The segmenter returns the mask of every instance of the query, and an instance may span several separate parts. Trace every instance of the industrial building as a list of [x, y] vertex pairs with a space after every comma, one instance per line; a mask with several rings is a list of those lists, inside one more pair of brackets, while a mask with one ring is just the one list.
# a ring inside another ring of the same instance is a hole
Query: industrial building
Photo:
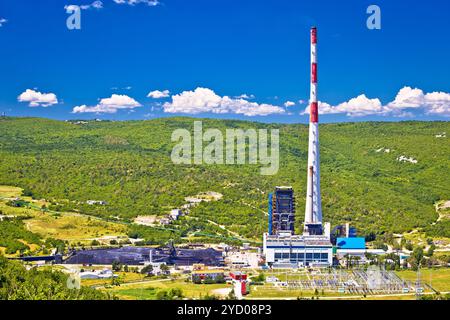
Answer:
[[303, 234], [295, 235], [295, 197], [293, 187], [276, 187], [274, 193], [269, 195], [269, 222], [268, 232], [263, 235], [263, 251], [267, 265], [276, 268], [287, 268], [307, 266], [331, 266], [333, 259], [333, 249], [330, 239], [330, 223], [322, 224], [322, 214], [320, 184], [320, 163], [317, 92], [317, 56], [316, 52], [317, 34], [317, 28], [311, 28], [311, 81], [310, 104], [309, 143], [308, 148], [307, 191]]
[[111, 271], [113, 270], [106, 269], [102, 269], [104, 270], [96, 270], [80, 272], [79, 277], [80, 275], [80, 279], [107, 279], [119, 277], [115, 274]]
[[336, 243], [336, 255], [339, 260], [347, 256], [355, 257], [359, 257], [359, 258], [362, 263], [365, 259], [366, 247], [365, 238], [359, 237], [347, 237], [343, 238], [337, 238]]
[[102, 249], [82, 250], [72, 251], [70, 257], [65, 260], [64, 264], [104, 265], [110, 265], [114, 262], [118, 262], [122, 264], [131, 265], [145, 265], [148, 261], [155, 262], [163, 262], [168, 265], [185, 266], [189, 266], [195, 264], [202, 263], [208, 266], [224, 266], [224, 260], [221, 252], [211, 248], [203, 249], [179, 249], [172, 245], [164, 247], [156, 248], [126, 246], [128, 247]]
[[294, 233], [295, 219], [295, 201], [294, 192], [292, 187], [276, 187], [275, 191], [276, 192], [269, 194], [269, 205], [272, 209], [272, 213], [269, 217], [269, 231], [271, 234], [275, 234], [279, 231], [290, 231], [292, 235]]
[[193, 266], [193, 270], [191, 275], [191, 279], [194, 283], [198, 282], [202, 282], [208, 279], [211, 281], [216, 281], [220, 279], [224, 281], [225, 277], [224, 270], [222, 269], [209, 268], [203, 264], [194, 264]]

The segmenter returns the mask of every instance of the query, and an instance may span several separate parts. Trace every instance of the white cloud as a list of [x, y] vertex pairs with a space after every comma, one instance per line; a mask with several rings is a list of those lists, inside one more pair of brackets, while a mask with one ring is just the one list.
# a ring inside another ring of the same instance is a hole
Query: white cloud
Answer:
[[64, 9], [74, 11], [78, 9], [79, 8], [83, 10], [87, 10], [92, 8], [94, 9], [98, 9], [98, 10], [103, 8], [103, 2], [99, 0], [96, 0], [90, 4], [82, 5], [68, 5], [64, 6]]
[[235, 98], [242, 99], [253, 99], [256, 97], [252, 94], [249, 95], [244, 93], [245, 94], [238, 95], [240, 96], [235, 96]]
[[[386, 105], [382, 105], [381, 101], [378, 98], [370, 99], [363, 94], [346, 102], [333, 106], [325, 102], [319, 102], [319, 114], [338, 114], [345, 113], [346, 115], [354, 117], [372, 115], [386, 115], [398, 117], [412, 117], [413, 115], [409, 110], [422, 110], [426, 114], [432, 114], [446, 116], [450, 116], [450, 93], [442, 92], [433, 92], [425, 94], [423, 90], [406, 86], [399, 90], [394, 100], [390, 102]], [[309, 114], [309, 106], [302, 112], [302, 114]]]
[[446, 116], [450, 116], [450, 93], [440, 92], [433, 92], [425, 95], [425, 101], [427, 105], [428, 108], [427, 113], [430, 114], [442, 115]]
[[123, 87], [111, 87], [111, 90], [131, 90], [132, 88], [132, 86], [127, 86]]
[[112, 94], [111, 98], [105, 98], [101, 99], [97, 105], [93, 106], [89, 106], [85, 105], [77, 106], [73, 108], [72, 113], [115, 113], [121, 109], [133, 109], [137, 107], [141, 107], [142, 105], [134, 99], [126, 95], [122, 95]]
[[285, 113], [285, 110], [281, 107], [268, 104], [259, 104], [255, 102], [250, 102], [244, 99], [237, 99], [226, 96], [222, 97], [218, 95], [211, 89], [198, 87], [193, 91], [185, 91], [179, 94], [172, 96], [172, 102], [167, 102], [162, 105], [165, 113], [184, 113], [193, 114], [204, 113], [227, 114], [225, 113], [242, 114], [248, 116], [263, 116], [271, 114], [280, 114]]
[[[363, 94], [355, 98], [353, 98], [336, 106], [333, 106], [328, 103], [319, 101], [318, 105], [319, 114], [335, 114], [344, 113], [348, 116], [356, 117], [369, 115], [383, 112], [382, 104], [378, 98], [372, 99], [368, 98]], [[309, 114], [309, 106], [301, 113], [304, 114]]]
[[80, 5], [81, 9], [91, 9], [89, 8], [102, 9], [103, 7], [103, 2], [98, 0], [93, 2], [89, 5]]
[[286, 101], [284, 104], [285, 107], [290, 107], [295, 105], [295, 102], [290, 101]]
[[141, 3], [146, 4], [149, 6], [156, 6], [160, 4], [161, 3], [157, 0], [113, 0], [115, 3], [120, 4], [136, 5]]
[[21, 93], [18, 97], [18, 101], [21, 102], [28, 102], [30, 107], [39, 107], [37, 106], [47, 107], [58, 103], [58, 101], [57, 96], [53, 93], [42, 93], [31, 89], [27, 89], [25, 92]]
[[405, 87], [400, 89], [396, 96], [394, 100], [387, 105], [392, 109], [399, 108], [397, 109], [410, 108], [418, 108], [424, 105], [424, 94], [422, 90], [417, 88], [413, 89], [410, 87]]
[[4, 23], [5, 25], [5, 23], [9, 21], [4, 18], [0, 18], [0, 27], [2, 27]]
[[170, 91], [168, 90], [158, 91], [160, 90], [156, 90], [149, 92], [147, 96], [148, 97], [155, 99], [157, 99], [169, 97], [170, 93]]
[[387, 112], [396, 113], [403, 112], [408, 109], [424, 109], [426, 114], [433, 114], [446, 116], [450, 116], [450, 93], [442, 92], [438, 92], [424, 93], [423, 90], [406, 86], [399, 91], [394, 100], [385, 107]]

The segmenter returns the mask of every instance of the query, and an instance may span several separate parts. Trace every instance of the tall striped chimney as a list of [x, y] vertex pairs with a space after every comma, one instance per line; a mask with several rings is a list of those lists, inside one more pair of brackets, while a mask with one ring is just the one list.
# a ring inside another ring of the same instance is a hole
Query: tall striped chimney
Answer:
[[322, 234], [322, 211], [321, 204], [320, 181], [320, 164], [319, 141], [318, 118], [317, 85], [317, 53], [316, 49], [317, 41], [317, 30], [314, 26], [311, 30], [311, 74], [310, 97], [310, 113], [309, 134], [307, 180], [307, 194], [305, 211], [304, 234], [309, 235], [318, 234]]

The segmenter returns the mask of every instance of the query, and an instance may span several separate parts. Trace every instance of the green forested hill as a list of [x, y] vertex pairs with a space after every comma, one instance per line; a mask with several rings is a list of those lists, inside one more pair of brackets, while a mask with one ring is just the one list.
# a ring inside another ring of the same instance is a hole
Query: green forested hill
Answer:
[[[293, 185], [297, 196], [298, 229], [302, 221], [306, 183], [307, 140], [308, 128], [304, 125], [282, 125], [235, 121], [203, 120], [203, 128], [256, 128], [280, 128], [280, 171], [274, 176], [261, 176], [257, 165], [174, 165], [169, 158], [174, 144], [170, 138], [173, 130], [179, 128], [192, 130], [194, 118], [170, 118], [145, 121], [111, 122], [92, 122], [77, 125], [68, 122], [31, 118], [0, 118], [0, 184], [20, 186], [35, 197], [54, 200], [56, 210], [76, 209], [85, 213], [107, 217], [119, 217], [126, 220], [139, 215], [165, 214], [169, 210], [185, 203], [184, 197], [208, 191], [215, 191], [225, 195], [221, 200], [202, 204], [192, 210], [190, 219], [183, 222], [183, 234], [193, 230], [220, 233], [221, 228], [203, 222], [209, 220], [225, 226], [243, 236], [258, 239], [267, 226], [266, 216], [267, 194], [277, 185]], [[326, 124], [320, 125], [323, 205], [324, 220], [334, 224], [349, 221], [363, 233], [404, 232], [419, 227], [427, 227], [438, 218], [433, 205], [437, 200], [450, 200], [450, 144], [447, 137], [437, 139], [436, 135], [445, 132], [450, 135], [450, 122], [415, 122], [383, 123], [356, 123]], [[90, 206], [84, 202], [91, 199], [108, 201], [106, 206]], [[402, 155], [416, 159], [419, 163], [400, 162], [395, 159]]]

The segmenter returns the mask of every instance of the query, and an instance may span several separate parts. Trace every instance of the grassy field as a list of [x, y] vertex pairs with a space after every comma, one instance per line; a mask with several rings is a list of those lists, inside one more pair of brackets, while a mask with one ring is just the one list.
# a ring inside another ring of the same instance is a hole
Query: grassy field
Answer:
[[[430, 284], [435, 289], [441, 292], [450, 292], [450, 268], [440, 268], [438, 269], [421, 269], [421, 280], [423, 283]], [[398, 271], [397, 274], [402, 278], [410, 281], [415, 282], [418, 274], [414, 271], [408, 270], [403, 271]]]
[[[145, 277], [143, 274], [132, 272], [116, 272], [114, 273], [118, 275], [118, 282], [123, 283], [141, 281], [145, 279]], [[82, 279], [82, 285], [89, 286], [107, 286], [111, 284], [111, 279]], [[98, 267], [96, 268], [90, 267], [86, 269], [92, 270], [90, 269], [101, 269], [104, 267]]]
[[0, 198], [14, 198], [20, 196], [22, 193], [22, 189], [17, 187], [10, 186], [0, 185]]
[[214, 295], [216, 289], [222, 289], [231, 288], [231, 286], [226, 284], [192, 284], [181, 279], [179, 280], [156, 280], [143, 283], [123, 284], [121, 286], [107, 289], [103, 289], [114, 294], [122, 299], [138, 299], [136, 300], [155, 299], [156, 291], [163, 289], [180, 288], [183, 292], [184, 296], [188, 298], [199, 299], [208, 295]]
[[126, 236], [126, 227], [122, 225], [103, 221], [73, 213], [61, 213], [61, 216], [50, 215], [46, 213], [35, 212], [32, 219], [26, 220], [25, 222], [29, 230], [44, 237], [52, 237], [52, 238], [68, 240], [70, 242], [75, 242], [92, 241], [92, 239], [101, 237], [106, 235], [111, 236]]
[[52, 238], [66, 240], [70, 243], [75, 243], [90, 244], [93, 239], [105, 236], [113, 236], [126, 237], [127, 227], [122, 224], [104, 221], [98, 218], [75, 213], [76, 212], [59, 212], [58, 214], [41, 211], [36, 208], [13, 207], [6, 205], [7, 199], [18, 197], [38, 207], [46, 206], [50, 205], [44, 200], [34, 200], [29, 197], [21, 196], [22, 189], [10, 186], [0, 185], [0, 211], [5, 215], [28, 217], [24, 222], [28, 230], [39, 235], [44, 238]]

